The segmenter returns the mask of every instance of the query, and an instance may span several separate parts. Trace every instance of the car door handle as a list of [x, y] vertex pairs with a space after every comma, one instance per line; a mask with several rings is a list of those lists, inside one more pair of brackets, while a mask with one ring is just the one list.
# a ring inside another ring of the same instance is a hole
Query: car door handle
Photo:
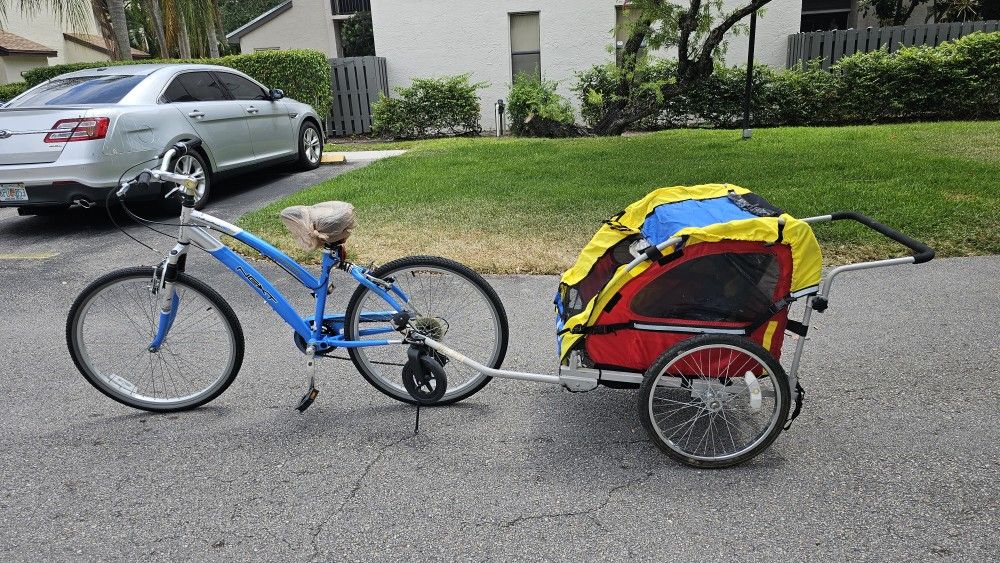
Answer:
[[259, 112], [259, 109], [253, 106], [250, 106], [245, 108], [248, 113], [255, 114]]
[[195, 110], [188, 113], [188, 116], [194, 118], [202, 118], [206, 115], [202, 112], [197, 110]]

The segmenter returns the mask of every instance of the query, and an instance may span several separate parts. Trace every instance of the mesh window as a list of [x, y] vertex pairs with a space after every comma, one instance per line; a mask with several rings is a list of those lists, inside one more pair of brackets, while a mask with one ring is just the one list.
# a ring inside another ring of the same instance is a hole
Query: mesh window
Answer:
[[631, 302], [631, 310], [638, 315], [652, 318], [734, 322], [754, 322], [766, 314], [773, 303], [780, 272], [779, 263], [774, 255], [762, 253], [721, 253], [696, 258], [678, 265], [659, 276], [637, 292]]
[[595, 262], [587, 276], [577, 284], [568, 288], [564, 294], [563, 304], [567, 318], [575, 315], [582, 311], [589, 302], [611, 279], [619, 267], [632, 261], [634, 257], [629, 248], [640, 236], [634, 235], [620, 241], [611, 248]]

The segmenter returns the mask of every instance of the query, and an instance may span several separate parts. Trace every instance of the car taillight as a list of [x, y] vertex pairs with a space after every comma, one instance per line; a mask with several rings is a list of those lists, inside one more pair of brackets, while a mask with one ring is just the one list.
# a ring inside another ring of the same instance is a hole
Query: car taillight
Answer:
[[56, 122], [44, 139], [44, 143], [53, 143], [92, 140], [105, 138], [109, 125], [110, 120], [106, 117], [95, 117], [91, 118], [79, 118], [63, 119]]

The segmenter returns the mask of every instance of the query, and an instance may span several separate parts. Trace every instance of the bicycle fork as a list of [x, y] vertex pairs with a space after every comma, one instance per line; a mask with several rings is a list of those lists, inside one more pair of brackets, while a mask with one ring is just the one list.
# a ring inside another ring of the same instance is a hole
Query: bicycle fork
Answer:
[[149, 352], [154, 353], [159, 351], [175, 321], [179, 305], [179, 297], [176, 292], [175, 285], [178, 273], [182, 270], [186, 257], [188, 244], [179, 243], [170, 252], [167, 258], [157, 270], [157, 275], [154, 281], [156, 293], [160, 296], [159, 304], [160, 304], [156, 331], [149, 346]]

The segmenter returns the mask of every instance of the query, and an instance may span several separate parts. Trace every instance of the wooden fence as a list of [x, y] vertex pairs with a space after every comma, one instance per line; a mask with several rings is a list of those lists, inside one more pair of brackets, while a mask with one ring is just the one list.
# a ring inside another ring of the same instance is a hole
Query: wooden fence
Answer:
[[917, 46], [921, 45], [936, 46], [946, 41], [953, 40], [977, 31], [1000, 31], [1000, 20], [974, 22], [934, 24], [812, 32], [789, 35], [786, 67], [791, 68], [802, 62], [818, 59], [822, 60], [822, 68], [827, 69], [841, 58], [859, 52], [868, 52], [883, 49], [893, 52], [905, 46]]
[[327, 122], [327, 132], [333, 136], [346, 136], [371, 133], [371, 105], [382, 95], [388, 95], [387, 65], [385, 57], [365, 56], [330, 59], [332, 86], [332, 107]]

